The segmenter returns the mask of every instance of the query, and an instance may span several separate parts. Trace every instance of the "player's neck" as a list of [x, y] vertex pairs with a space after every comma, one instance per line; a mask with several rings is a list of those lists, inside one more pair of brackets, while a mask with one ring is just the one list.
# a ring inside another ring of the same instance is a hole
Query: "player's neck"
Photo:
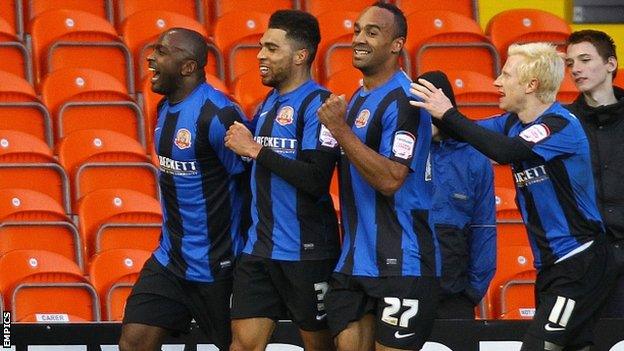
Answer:
[[583, 96], [588, 106], [594, 107], [610, 105], [614, 104], [618, 101], [615, 96], [613, 86], [609, 80], [605, 80], [602, 84], [594, 89], [584, 92]]
[[299, 70], [293, 70], [291, 74], [277, 89], [280, 95], [283, 95], [293, 91], [309, 80], [311, 79], [310, 70], [308, 69], [301, 69]]
[[190, 93], [194, 91], [197, 86], [204, 81], [194, 79], [190, 80], [185, 80], [177, 90], [167, 96], [167, 99], [170, 104], [175, 104], [180, 102], [186, 98]]
[[517, 113], [520, 120], [523, 124], [527, 124], [532, 122], [542, 115], [548, 108], [550, 108], [553, 102], [545, 103], [535, 98], [528, 101], [523, 109]]
[[363, 77], [363, 85], [366, 91], [372, 90], [386, 83], [400, 68], [397, 62], [387, 67], [383, 67], [373, 72], [367, 72]]

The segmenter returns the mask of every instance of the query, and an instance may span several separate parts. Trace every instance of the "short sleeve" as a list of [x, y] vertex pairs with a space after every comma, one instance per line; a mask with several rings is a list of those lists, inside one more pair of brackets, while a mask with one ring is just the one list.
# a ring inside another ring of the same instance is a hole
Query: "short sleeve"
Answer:
[[382, 119], [382, 134], [379, 152], [390, 159], [405, 165], [413, 170], [416, 170], [412, 164], [416, 152], [419, 135], [419, 128], [421, 124], [427, 124], [426, 128], [431, 129], [431, 118], [427, 112], [423, 110], [410, 105], [407, 98], [400, 98], [389, 104]]
[[578, 152], [579, 143], [586, 138], [581, 126], [577, 123], [575, 124], [560, 116], [556, 115], [543, 116], [540, 123], [536, 123], [522, 130], [518, 136], [522, 142], [532, 149], [532, 151], [548, 161], [559, 156], [571, 154]]
[[308, 105], [305, 111], [304, 118], [303, 136], [302, 143], [302, 150], [317, 150], [336, 153], [339, 150], [337, 141], [326, 127], [319, 122], [317, 112], [324, 100], [325, 95], [319, 93]]

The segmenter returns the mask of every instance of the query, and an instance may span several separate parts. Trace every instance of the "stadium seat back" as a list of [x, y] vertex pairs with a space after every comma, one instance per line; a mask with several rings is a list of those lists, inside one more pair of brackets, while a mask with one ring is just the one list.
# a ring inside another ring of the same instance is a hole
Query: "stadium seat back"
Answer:
[[32, 39], [33, 57], [35, 72], [35, 80], [38, 85], [46, 74], [62, 68], [90, 68], [109, 74], [126, 85], [128, 91], [133, 92], [134, 88], [132, 62], [129, 50], [120, 40], [115, 29], [110, 22], [101, 17], [87, 12], [71, 10], [52, 10], [43, 13], [33, 19], [30, 28]]
[[395, 0], [395, 4], [403, 11], [406, 16], [419, 11], [436, 10], [440, 10], [457, 13], [463, 16], [477, 20], [475, 19], [475, 8], [478, 3], [474, 0], [436, 0], [424, 1], [402, 0]]
[[497, 90], [493, 85], [493, 79], [489, 76], [476, 72], [464, 70], [449, 70], [444, 72], [446, 73], [452, 86], [454, 92], [457, 105], [460, 111], [468, 117], [477, 120], [486, 118], [503, 113], [498, 107], [498, 103], [500, 96]]
[[37, 314], [64, 314], [70, 322], [91, 321], [100, 321], [99, 304], [97, 294], [93, 288], [82, 275], [80, 268], [73, 262], [65, 257], [56, 253], [36, 250], [14, 250], [0, 257], [0, 269], [3, 273], [0, 277], [0, 288], [8, 303], [7, 309], [12, 311], [12, 317], [14, 321], [43, 321], [44, 316], [37, 316]]
[[120, 31], [124, 41], [134, 56], [136, 71], [135, 80], [140, 83], [146, 77], [152, 77], [148, 69], [147, 58], [151, 53], [154, 43], [156, 43], [161, 34], [171, 28], [178, 27], [185, 28], [196, 31], [206, 38], [208, 46], [208, 52], [206, 70], [210, 73], [224, 79], [224, 67], [222, 51], [209, 38], [205, 27], [200, 23], [187, 16], [174, 12], [151, 9], [137, 12], [124, 20]]
[[563, 45], [571, 33], [570, 25], [563, 19], [549, 12], [536, 9], [512, 9], [500, 13], [491, 18], [486, 28], [486, 35], [490, 36], [493, 44], [497, 49], [501, 57], [501, 62], [505, 61], [507, 57], [507, 50], [510, 45], [514, 43], [543, 42], [552, 42], [559, 45]]
[[0, 55], [3, 59], [0, 62], [0, 71], [12, 73], [30, 82], [33, 82], [32, 65], [30, 53], [26, 46], [22, 43], [17, 41], [6, 41], [0, 40]]
[[213, 36], [216, 44], [223, 52], [226, 65], [226, 82], [231, 86], [234, 80], [237, 76], [250, 70], [257, 70], [258, 64], [257, 55], [259, 51], [259, 40], [267, 29], [270, 16], [269, 14], [258, 12], [247, 12], [239, 11], [227, 13], [217, 19], [214, 28]]
[[[61, 213], [71, 213], [71, 207], [69, 199], [69, 179], [63, 168], [56, 163], [0, 163], [0, 189], [20, 189], [33, 191], [46, 197], [46, 199], [41, 199], [33, 198], [32, 201], [46, 203], [51, 202], [58, 205], [62, 209]], [[34, 194], [24, 193], [27, 197], [35, 196]], [[49, 209], [57, 209], [51, 203]]]
[[34, 135], [14, 130], [8, 130], [2, 129], [0, 132], [0, 163], [52, 163], [56, 162], [51, 149], [44, 141]]
[[[483, 33], [479, 25], [472, 19], [453, 12], [437, 11], [432, 10], [413, 13], [407, 17], [408, 24], [408, 40], [406, 47], [414, 64], [414, 72], [418, 75], [431, 70], [461, 70], [465, 68], [465, 62], [471, 62], [471, 70], [492, 77], [497, 76], [500, 69], [500, 63], [497, 51], [489, 40]], [[460, 56], [463, 60], [457, 60]]]
[[[97, 238], [98, 232], [104, 225], [119, 224], [148, 224], [161, 223], [162, 219], [162, 215], [159, 202], [154, 198], [135, 191], [124, 189], [102, 189], [90, 193], [84, 196], [81, 200], [78, 205], [79, 228], [87, 247], [87, 255], [89, 257], [96, 253], [96, 239], [103, 241], [109, 239], [103, 238], [104, 234]], [[137, 240], [140, 240], [137, 234]]]
[[254, 113], [258, 107], [271, 90], [271, 88], [263, 85], [258, 72], [254, 71], [249, 71], [236, 78], [233, 84], [233, 93], [236, 99], [240, 104], [244, 112], [248, 119], [252, 119]]
[[116, 21], [118, 28], [122, 27], [127, 18], [137, 13], [148, 10], [173, 12], [178, 15], [186, 17], [197, 22], [203, 22], [203, 9], [202, 2], [198, 0], [179, 0], [175, 1], [167, 0], [115, 0], [116, 9], [115, 7]]
[[96, 255], [91, 262], [89, 276], [92, 283], [98, 293], [103, 311], [102, 315], [104, 320], [113, 321], [121, 321], [123, 317], [125, 302], [145, 262], [152, 256], [150, 251], [127, 249], [117, 249], [103, 252]]
[[362, 80], [362, 76], [361, 72], [353, 67], [352, 67], [334, 73], [327, 78], [325, 82], [325, 86], [333, 93], [337, 95], [344, 94], [348, 102], [352, 96], [363, 84]]
[[76, 227], [71, 222], [61, 221], [4, 221], [0, 223], [0, 256], [14, 250], [43, 250], [57, 253], [75, 262], [81, 269], [83, 268], [82, 253], [82, 244]]

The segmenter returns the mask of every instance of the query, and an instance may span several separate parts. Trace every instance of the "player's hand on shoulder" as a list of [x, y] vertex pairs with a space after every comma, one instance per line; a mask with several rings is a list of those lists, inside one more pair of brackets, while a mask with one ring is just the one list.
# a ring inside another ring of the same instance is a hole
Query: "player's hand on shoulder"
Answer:
[[417, 107], [426, 109], [430, 113], [432, 117], [441, 119], [445, 112], [452, 108], [453, 106], [451, 102], [441, 89], [436, 88], [433, 84], [424, 79], [418, 79], [418, 83], [411, 83], [410, 92], [412, 94], [421, 99], [419, 100], [410, 100], [410, 104]]

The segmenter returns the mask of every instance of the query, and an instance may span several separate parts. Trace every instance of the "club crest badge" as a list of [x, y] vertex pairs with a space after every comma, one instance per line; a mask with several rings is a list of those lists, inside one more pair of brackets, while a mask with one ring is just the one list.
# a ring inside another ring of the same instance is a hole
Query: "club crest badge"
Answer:
[[293, 123], [294, 109], [290, 106], [283, 106], [278, 112], [276, 118], [276, 122], [283, 126], [285, 126]]
[[175, 145], [180, 149], [186, 149], [190, 147], [191, 145], [191, 133], [188, 129], [182, 128], [177, 131], [175, 140], [174, 141]]
[[358, 128], [362, 128], [366, 126], [368, 122], [370, 115], [370, 111], [367, 109], [363, 109], [359, 114], [355, 120], [354, 125]]

